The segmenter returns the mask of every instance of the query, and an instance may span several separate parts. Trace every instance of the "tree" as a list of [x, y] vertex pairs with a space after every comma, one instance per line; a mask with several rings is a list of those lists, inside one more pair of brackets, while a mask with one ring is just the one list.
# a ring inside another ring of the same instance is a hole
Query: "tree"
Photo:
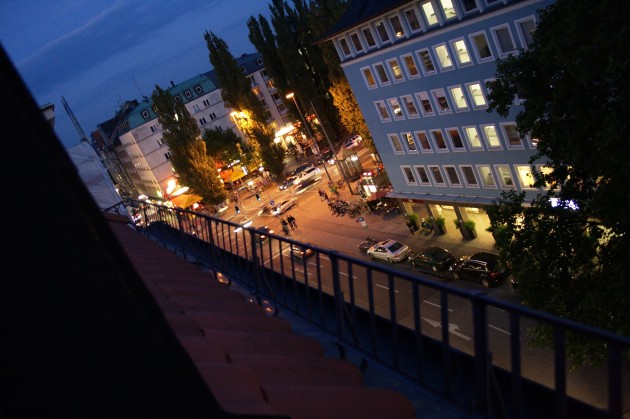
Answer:
[[[618, 160], [619, 151], [625, 148], [630, 108], [630, 83], [627, 77], [630, 66], [630, 10], [625, 2], [606, 0], [594, 3], [583, 0], [559, 0], [540, 13], [539, 24], [527, 49], [498, 63], [496, 81], [491, 83], [490, 108], [503, 116], [510, 116], [516, 95], [523, 103], [523, 109], [516, 114], [517, 129], [537, 140], [537, 151], [529, 163], [546, 164], [547, 170], [534, 170], [537, 187], [547, 188], [547, 192], [525, 207], [522, 197], [505, 195], [489, 209], [493, 228], [507, 228], [507, 239], [500, 249], [502, 260], [511, 263], [524, 304], [624, 335], [630, 335], [630, 313], [625, 309], [630, 303], [630, 222], [625, 210], [630, 202], [630, 166]], [[570, 335], [569, 356], [577, 364], [601, 361], [606, 351], [603, 345]], [[549, 330], [537, 329], [536, 344], [551, 344]]]
[[227, 165], [236, 160], [249, 160], [249, 157], [245, 158], [241, 145], [241, 140], [238, 135], [231, 130], [224, 130], [217, 128], [203, 130], [202, 138], [206, 146], [207, 154], [217, 162]]
[[200, 132], [196, 122], [188, 112], [182, 102], [176, 102], [170, 93], [156, 85], [152, 98], [160, 122], [164, 131], [163, 138], [169, 148], [171, 156], [171, 163], [182, 185], [190, 187], [193, 192], [203, 197], [204, 201], [210, 204], [218, 204], [224, 200], [226, 196], [214, 162], [207, 154], [205, 144], [200, 137]]

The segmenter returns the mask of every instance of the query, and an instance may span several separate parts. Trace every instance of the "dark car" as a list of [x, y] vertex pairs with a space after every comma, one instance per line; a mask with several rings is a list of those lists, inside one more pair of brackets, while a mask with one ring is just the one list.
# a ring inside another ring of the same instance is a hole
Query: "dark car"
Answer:
[[302, 259], [305, 259], [312, 255], [314, 252], [311, 248], [305, 247], [295, 244], [291, 244], [290, 250], [291, 254], [291, 257]]
[[498, 255], [487, 252], [479, 252], [469, 256], [464, 256], [452, 264], [449, 269], [454, 279], [463, 279], [479, 283], [485, 287], [498, 286], [509, 276], [509, 271], [498, 263]]
[[278, 186], [278, 189], [283, 190], [285, 190], [291, 187], [297, 177], [296, 175], [292, 175], [288, 177], [287, 177], [283, 183]]
[[256, 244], [261, 244], [268, 240], [269, 238], [268, 234], [272, 234], [275, 232], [267, 226], [266, 225], [255, 229], [258, 231], [255, 233]]
[[449, 266], [456, 260], [454, 254], [447, 250], [436, 246], [430, 246], [419, 252], [412, 254], [409, 258], [409, 260], [414, 267], [430, 270], [436, 272]]

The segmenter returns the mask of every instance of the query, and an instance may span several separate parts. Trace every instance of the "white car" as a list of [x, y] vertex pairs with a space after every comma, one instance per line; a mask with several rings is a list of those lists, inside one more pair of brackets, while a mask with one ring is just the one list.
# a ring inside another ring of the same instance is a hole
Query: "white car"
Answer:
[[319, 168], [311, 167], [298, 174], [296, 178], [294, 179], [293, 184], [296, 185], [304, 184], [309, 181], [314, 180], [321, 176], [321, 172]]
[[389, 239], [375, 244], [368, 249], [367, 254], [372, 259], [380, 259], [392, 263], [401, 261], [408, 257], [412, 250], [406, 245], [398, 241]]
[[363, 139], [360, 135], [355, 135], [352, 137], [343, 144], [343, 147], [348, 150], [358, 147]]
[[280, 215], [284, 213], [294, 206], [296, 205], [296, 203], [295, 199], [288, 199], [280, 202], [273, 207], [271, 211], [272, 215], [276, 216]]

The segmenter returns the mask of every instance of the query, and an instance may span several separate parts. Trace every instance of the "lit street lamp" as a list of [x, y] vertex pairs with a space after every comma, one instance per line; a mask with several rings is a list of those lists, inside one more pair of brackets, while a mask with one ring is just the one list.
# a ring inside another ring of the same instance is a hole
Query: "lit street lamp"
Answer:
[[[286, 95], [286, 99], [292, 99], [294, 103], [306, 130], [309, 137], [310, 135], [311, 141], [316, 141], [315, 137], [312, 134], [308, 125], [299, 107], [295, 98], [295, 94], [292, 92]], [[326, 166], [326, 162], [323, 162], [323, 166], [325, 171], [328, 178], [331, 183], [333, 182], [331, 177], [328, 171]], [[319, 156], [319, 148], [320, 147], [316, 146], [317, 153]]]

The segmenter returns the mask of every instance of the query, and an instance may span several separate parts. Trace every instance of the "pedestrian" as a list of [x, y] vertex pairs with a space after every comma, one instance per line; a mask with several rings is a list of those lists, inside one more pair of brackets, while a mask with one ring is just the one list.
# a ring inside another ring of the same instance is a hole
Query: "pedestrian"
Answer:
[[325, 192], [324, 192], [323, 188], [320, 188], [318, 192], [320, 197], [320, 201], [323, 201], [324, 200], [324, 196]]
[[325, 191], [324, 190], [323, 195], [325, 201], [329, 201], [329, 198]]
[[292, 230], [297, 228], [297, 226], [296, 221], [294, 217], [291, 215], [290, 214], [287, 218], [287, 221]]
[[289, 235], [289, 229], [287, 220], [286, 220], [283, 218], [281, 218], [280, 221], [283, 230], [286, 235]]

